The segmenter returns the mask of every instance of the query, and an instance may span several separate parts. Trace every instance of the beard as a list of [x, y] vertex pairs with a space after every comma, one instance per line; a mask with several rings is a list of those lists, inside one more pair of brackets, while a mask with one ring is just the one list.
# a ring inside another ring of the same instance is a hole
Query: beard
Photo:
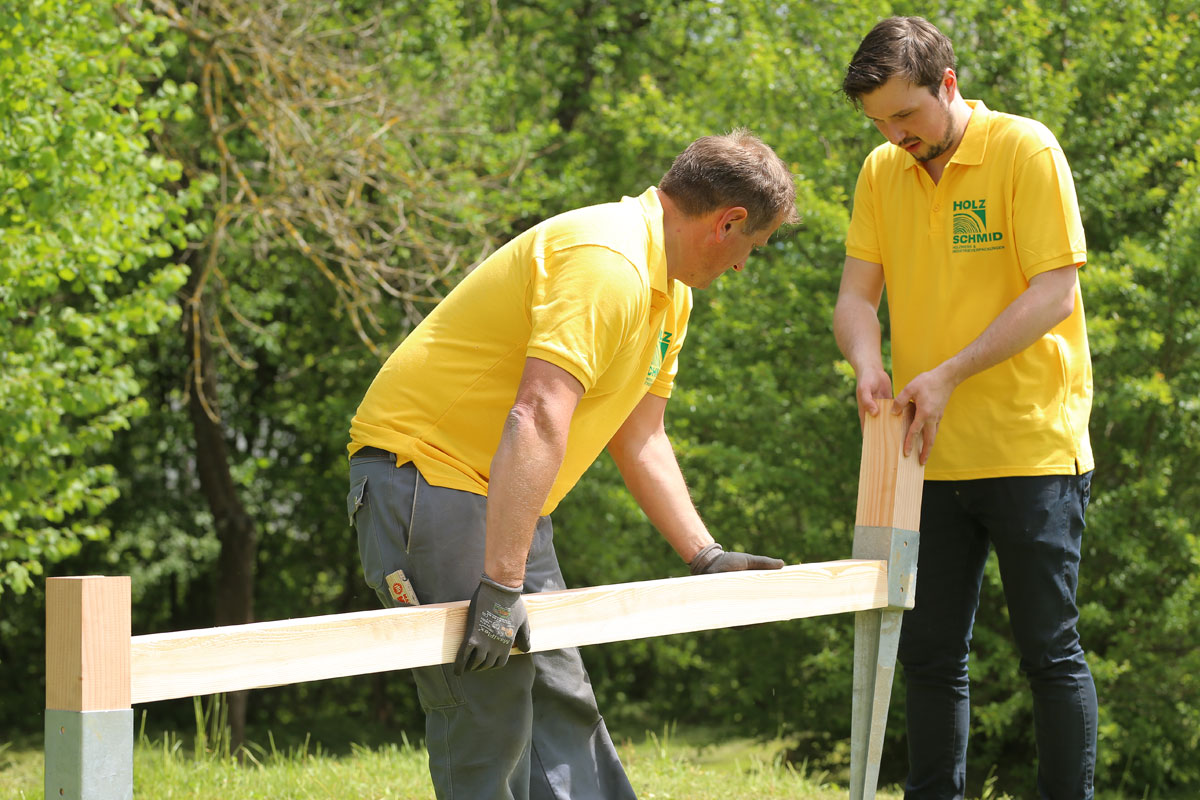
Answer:
[[955, 141], [955, 133], [953, 119], [948, 104], [943, 104], [942, 108], [945, 122], [945, 129], [942, 138], [935, 144], [931, 144], [926, 152], [913, 155], [916, 160], [923, 163], [935, 159], [943, 154], [952, 147]]

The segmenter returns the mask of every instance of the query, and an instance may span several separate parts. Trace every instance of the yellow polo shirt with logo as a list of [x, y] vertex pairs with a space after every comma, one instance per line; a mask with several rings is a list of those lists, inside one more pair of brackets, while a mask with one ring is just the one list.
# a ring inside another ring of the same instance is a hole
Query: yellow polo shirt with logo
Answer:
[[490, 466], [528, 356], [555, 364], [578, 379], [585, 391], [572, 418], [564, 461], [541, 514], [549, 514], [599, 455], [646, 392], [669, 398], [692, 304], [691, 289], [667, 277], [661, 206], [654, 186], [638, 197], [571, 211], [543, 222], [509, 242], [478, 266], [416, 327], [382, 366], [351, 422], [351, 454], [368, 444], [396, 453], [400, 464], [412, 461], [430, 484], [487, 495]]
[[[913, 377], [940, 364], [974, 340], [1042, 272], [1086, 262], [1085, 238], [1070, 170], [1056, 138], [1037, 121], [991, 111], [980, 101], [967, 101], [973, 111], [961, 141], [937, 185], [911, 154], [887, 142], [867, 157], [858, 179], [846, 249], [848, 256], [883, 265], [890, 321], [895, 392], [899, 392]], [[1092, 374], [1082, 301], [1077, 287], [1073, 314], [1021, 353], [964, 381], [952, 393], [924, 476], [934, 481], [1027, 475], [1078, 474], [1094, 468], [1088, 432], [1092, 393]]]

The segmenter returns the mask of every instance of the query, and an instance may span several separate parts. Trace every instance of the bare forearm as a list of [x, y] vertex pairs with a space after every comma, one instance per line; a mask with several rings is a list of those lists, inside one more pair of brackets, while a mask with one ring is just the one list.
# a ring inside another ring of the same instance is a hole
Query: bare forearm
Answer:
[[877, 309], [868, 302], [856, 297], [843, 295], [839, 299], [835, 308], [833, 323], [835, 339], [840, 350], [855, 370], [856, 374], [860, 375], [872, 369], [883, 369], [881, 350], [881, 331]]
[[623, 476], [627, 487], [654, 526], [685, 562], [690, 562], [695, 554], [713, 541], [692, 501], [669, 439], [663, 431], [649, 437], [637, 447], [610, 446], [609, 450]]
[[881, 328], [878, 317], [878, 310], [885, 284], [883, 265], [847, 256], [845, 262], [833, 319], [835, 339], [841, 351], [854, 369], [861, 388], [864, 381], [871, 394], [882, 389], [884, 371], [881, 350]]
[[548, 496], [564, 457], [566, 438], [551, 426], [539, 423], [535, 413], [515, 408], [508, 415], [500, 444], [491, 462], [487, 514], [487, 535], [485, 555], [485, 573], [495, 581], [510, 586], [519, 586], [523, 582], [525, 564], [541, 509]]
[[839, 296], [834, 315], [834, 332], [839, 347], [854, 369], [856, 381], [855, 395], [861, 422], [867, 414], [878, 414], [877, 398], [892, 397], [891, 378], [883, 366], [881, 347], [881, 328], [877, 314], [877, 301], [854, 291], [843, 291]]

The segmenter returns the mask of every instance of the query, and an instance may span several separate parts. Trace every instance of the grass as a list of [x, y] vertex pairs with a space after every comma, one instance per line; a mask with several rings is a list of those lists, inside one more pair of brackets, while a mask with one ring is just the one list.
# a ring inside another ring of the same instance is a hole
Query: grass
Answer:
[[[333, 755], [309, 740], [285, 749], [277, 748], [271, 735], [266, 744], [247, 747], [241, 763], [229, 753], [227, 738], [210, 734], [220, 720], [210, 718], [197, 707], [197, 733], [188, 741], [170, 732], [155, 741], [140, 733], [134, 755], [135, 797], [159, 800], [267, 800], [435, 800], [427, 772], [427, 758], [423, 748], [407, 741], [376, 748], [352, 746], [347, 754]], [[787, 763], [783, 757], [788, 742], [717, 738], [700, 731], [684, 737], [670, 727], [659, 733], [649, 732], [639, 741], [624, 739], [618, 748], [633, 785], [641, 800], [846, 800], [847, 788], [835, 784], [827, 773]], [[0, 742], [0, 800], [29, 800], [43, 797], [43, 757], [36, 744], [19, 747]], [[985, 781], [982, 795], [972, 800], [1014, 800], [995, 790], [994, 781]], [[877, 800], [900, 800], [902, 794], [897, 786], [879, 791]], [[1129, 800], [1120, 795], [1100, 792], [1096, 800]]]
[[[222, 752], [221, 746], [204, 746], [204, 736], [189, 744], [170, 733], [156, 742], [141, 738], [134, 752], [135, 796], [167, 800], [255, 800], [434, 800], [424, 748], [407, 742], [373, 749], [355, 746], [346, 755], [332, 756], [317, 746], [301, 745], [281, 752], [270, 743], [249, 748], [242, 764]], [[825, 774], [789, 766], [782, 761], [783, 743], [745, 740], [692, 744], [679, 740], [669, 731], [648, 734], [639, 742], [623, 741], [620, 754], [639, 797], [648, 800], [773, 800], [845, 800], [846, 790], [833, 784]], [[32, 748], [16, 750], [0, 746], [0, 799], [23, 800], [43, 797], [42, 752]], [[879, 800], [900, 800], [898, 791], [879, 793]]]
[[[766, 741], [731, 738], [714, 743], [703, 733], [697, 742], [678, 737], [669, 729], [661, 734], [648, 733], [641, 743], [624, 742], [621, 746], [621, 757], [639, 797], [696, 800], [749, 800], [783, 798], [799, 800], [844, 800], [848, 796], [846, 787], [835, 784], [829, 774], [786, 762], [783, 757], [789, 743], [779, 740]], [[877, 794], [878, 800], [900, 800], [901, 792], [894, 788]]]

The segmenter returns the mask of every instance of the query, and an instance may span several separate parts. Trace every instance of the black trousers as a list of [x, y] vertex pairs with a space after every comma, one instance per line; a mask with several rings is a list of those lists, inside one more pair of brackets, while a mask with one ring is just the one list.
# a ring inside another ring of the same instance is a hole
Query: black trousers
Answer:
[[1076, 601], [1082, 534], [1093, 474], [1084, 475], [1014, 477], [961, 481], [926, 481], [923, 496], [915, 608], [904, 615], [899, 654], [906, 680], [909, 769], [905, 798], [912, 800], [956, 800], [964, 797], [969, 719], [968, 653], [986, 560], [992, 548], [996, 552], [1013, 633], [1020, 655], [1020, 666], [1032, 689], [1038, 757], [1038, 795], [1045, 800], [1091, 800], [1097, 736], [1097, 696], [1076, 628], [1078, 617]]

